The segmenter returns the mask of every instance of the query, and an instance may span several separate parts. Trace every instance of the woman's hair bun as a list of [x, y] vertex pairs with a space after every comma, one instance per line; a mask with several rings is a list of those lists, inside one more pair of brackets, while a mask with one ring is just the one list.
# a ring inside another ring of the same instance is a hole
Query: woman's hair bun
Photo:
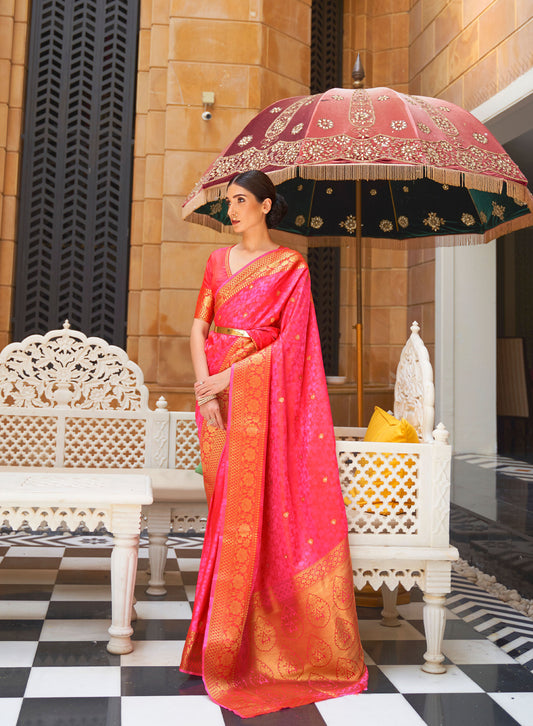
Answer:
[[278, 226], [288, 211], [288, 205], [285, 199], [281, 194], [277, 193], [271, 209], [266, 216], [266, 224], [268, 228], [274, 228]]

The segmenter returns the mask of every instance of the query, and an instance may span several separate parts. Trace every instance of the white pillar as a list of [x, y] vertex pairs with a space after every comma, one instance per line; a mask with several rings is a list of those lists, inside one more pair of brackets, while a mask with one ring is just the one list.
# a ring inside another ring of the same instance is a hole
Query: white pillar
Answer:
[[492, 454], [497, 452], [496, 380], [496, 240], [487, 245], [437, 248], [435, 282], [436, 318], [435, 365], [436, 421], [443, 421], [450, 432], [451, 443], [455, 454], [468, 452]]

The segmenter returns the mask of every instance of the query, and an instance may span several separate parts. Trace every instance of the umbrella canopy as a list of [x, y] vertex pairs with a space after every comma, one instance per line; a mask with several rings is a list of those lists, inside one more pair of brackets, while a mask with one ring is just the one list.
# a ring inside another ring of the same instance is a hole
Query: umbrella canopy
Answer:
[[335, 244], [334, 238], [354, 235], [357, 227], [356, 201], [353, 180], [362, 180], [362, 237], [373, 246], [403, 246], [439, 244], [483, 243], [514, 229], [533, 224], [533, 199], [523, 174], [492, 135], [476, 118], [456, 105], [433, 98], [406, 95], [387, 88], [366, 89], [332, 89], [322, 94], [282, 99], [260, 112], [213, 162], [184, 204], [184, 218], [225, 231], [230, 225], [224, 200], [226, 185], [234, 174], [254, 168], [267, 172], [289, 203], [289, 213], [278, 229], [309, 237], [311, 244]]
[[256, 168], [268, 174], [289, 203], [289, 212], [277, 229], [307, 237], [311, 245], [334, 245], [351, 237], [356, 237], [358, 423], [362, 426], [363, 412], [362, 346], [361, 249], [363, 242], [371, 246], [396, 247], [484, 243], [513, 230], [533, 225], [533, 198], [523, 174], [498, 142], [476, 118], [458, 106], [435, 98], [406, 95], [384, 87], [367, 89], [333, 89], [321, 94], [283, 99], [262, 110], [212, 163], [184, 203], [183, 218], [224, 231], [230, 226], [225, 198], [227, 184], [235, 174]]

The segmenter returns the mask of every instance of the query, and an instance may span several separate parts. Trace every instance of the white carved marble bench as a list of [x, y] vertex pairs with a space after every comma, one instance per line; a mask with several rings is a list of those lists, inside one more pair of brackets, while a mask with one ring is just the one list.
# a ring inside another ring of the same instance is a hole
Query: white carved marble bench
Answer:
[[141, 514], [141, 506], [153, 502], [149, 476], [114, 475], [93, 473], [49, 473], [25, 471], [7, 471], [4, 467], [0, 472], [0, 509], [2, 524], [16, 529], [26, 525], [35, 530], [45, 526], [54, 529], [60, 526], [75, 531], [82, 523], [92, 531], [103, 525], [113, 533], [114, 544], [111, 559], [112, 620], [109, 630], [110, 639], [106, 648], [113, 654], [124, 654], [132, 651], [131, 635], [133, 631], [131, 625]]

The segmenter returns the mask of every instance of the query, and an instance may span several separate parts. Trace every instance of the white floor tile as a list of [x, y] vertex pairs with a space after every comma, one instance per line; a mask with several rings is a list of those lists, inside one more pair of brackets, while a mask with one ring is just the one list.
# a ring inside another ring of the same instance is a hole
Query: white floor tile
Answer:
[[195, 585], [184, 585], [185, 589], [186, 595], [189, 601], [194, 602], [195, 599], [196, 587]]
[[35, 667], [31, 670], [25, 694], [26, 698], [63, 697], [67, 694], [71, 697], [113, 697], [120, 696], [121, 685], [120, 680], [120, 667], [116, 666], [103, 667], [93, 666], [85, 667]]
[[[423, 619], [423, 609], [426, 603], [422, 602], [413, 602], [402, 605], [398, 605], [397, 608], [398, 612], [403, 618], [421, 620]], [[446, 611], [446, 620], [456, 620], [460, 618], [448, 609]]]
[[14, 546], [9, 549], [5, 556], [10, 557], [31, 558], [36, 557], [43, 558], [50, 557], [57, 558], [62, 557], [65, 548], [61, 547], [45, 546], [41, 547], [37, 546], [34, 547], [30, 546]]
[[405, 621], [400, 621], [399, 627], [388, 627], [381, 625], [380, 621], [374, 620], [359, 620], [359, 631], [362, 640], [425, 640], [425, 636], [413, 626]]
[[189, 602], [185, 601], [164, 602], [146, 601], [136, 601], [135, 608], [138, 619], [190, 619], [192, 616], [192, 611]]
[[513, 658], [508, 655], [493, 643], [485, 639], [459, 640], [445, 640], [442, 647], [442, 651], [454, 664], [483, 664], [498, 663], [502, 664], [507, 663], [512, 664], [516, 662]]
[[360, 726], [366, 723], [380, 725], [392, 723], [396, 726], [424, 726], [424, 722], [401, 694], [362, 694], [360, 695], [353, 695], [322, 701], [316, 704], [327, 726]]
[[41, 620], [45, 618], [49, 605], [49, 601], [34, 601], [26, 600], [18, 601], [0, 600], [0, 620], [10, 620], [14, 619], [21, 620]]
[[[31, 667], [34, 659], [38, 643], [29, 641], [0, 641], [0, 667], [4, 668], [17, 667]], [[1, 700], [2, 707], [6, 699]]]
[[79, 571], [111, 570], [111, 557], [64, 557], [61, 562], [60, 566], [60, 570]]
[[22, 703], [22, 698], [2, 698], [1, 703], [1, 720], [2, 726], [17, 726], [18, 717]]
[[478, 685], [456, 666], [452, 665], [447, 666], [447, 671], [443, 674], [432, 674], [424, 672], [419, 665], [391, 665], [387, 666], [380, 666], [380, 669], [401, 693], [466, 693], [483, 692], [482, 688]]
[[105, 641], [109, 640], [109, 636], [108, 629], [111, 624], [111, 620], [103, 619], [77, 619], [61, 620], [46, 620], [41, 631], [40, 641]]
[[143, 641], [137, 640], [133, 652], [126, 655], [121, 656], [121, 666], [163, 666], [174, 667], [180, 664], [185, 641]]
[[51, 601], [107, 601], [111, 602], [111, 585], [97, 585], [61, 584], [55, 585], [52, 594]]
[[533, 712], [533, 693], [529, 692], [514, 692], [512, 693], [489, 693], [490, 697], [495, 701], [522, 726], [530, 726], [533, 720], [532, 716]]
[[194, 572], [198, 572], [200, 565], [200, 558], [181, 558], [177, 558], [179, 568], [181, 571]]
[[146, 726], [146, 724], [174, 724], [178, 723], [183, 724], [190, 722], [200, 726], [224, 726], [224, 720], [220, 708], [205, 696], [167, 696], [165, 697], [122, 697], [121, 702], [121, 726]]

